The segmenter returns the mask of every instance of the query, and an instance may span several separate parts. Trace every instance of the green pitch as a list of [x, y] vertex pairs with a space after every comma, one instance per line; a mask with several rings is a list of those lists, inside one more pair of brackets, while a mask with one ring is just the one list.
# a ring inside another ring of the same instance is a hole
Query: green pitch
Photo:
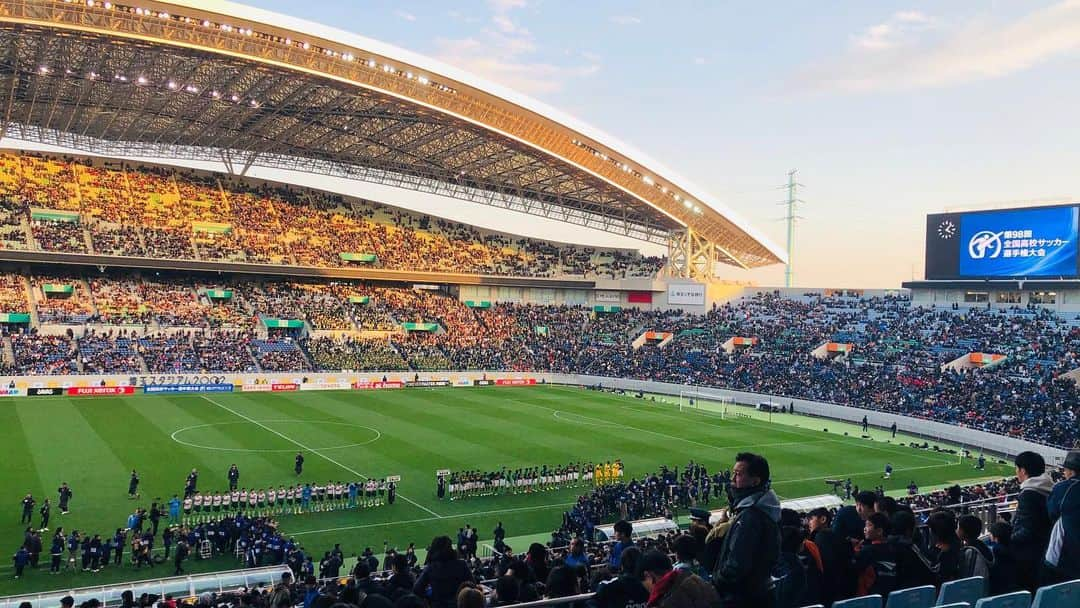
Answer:
[[[0, 531], [10, 556], [21, 542], [20, 499], [28, 492], [54, 503], [50, 532], [42, 534], [46, 552], [56, 527], [111, 535], [135, 508], [182, 492], [185, 475], [197, 467], [201, 492], [227, 488], [226, 470], [234, 462], [240, 467], [242, 488], [297, 483], [292, 467], [295, 453], [302, 450], [307, 460], [300, 481], [320, 482], [401, 475], [397, 504], [364, 510], [282, 517], [279, 526], [317, 557], [340, 541], [348, 556], [371, 546], [380, 556], [384, 541], [401, 548], [414, 541], [422, 549], [434, 535], [453, 534], [466, 523], [478, 528], [484, 543], [499, 520], [511, 536], [550, 533], [575, 497], [574, 490], [440, 502], [434, 493], [436, 469], [519, 467], [621, 458], [631, 476], [696, 460], [712, 470], [729, 467], [738, 451], [758, 451], [770, 459], [776, 491], [785, 499], [827, 493], [824, 478], [848, 477], [865, 489], [883, 483], [888, 490], [903, 490], [912, 479], [922, 488], [973, 478], [1012, 474], [1004, 465], [977, 472], [956, 456], [913, 449], [886, 442], [886, 433], [877, 430], [875, 441], [844, 436], [844, 430], [857, 435], [853, 426], [799, 416], [776, 416], [774, 420], [696, 410], [680, 411], [676, 405], [563, 387], [532, 387], [158, 396], [6, 399], [0, 408], [0, 484], [7, 510]], [[48, 556], [43, 554], [41, 567], [14, 581], [10, 560], [0, 564], [0, 596], [168, 576], [172, 564], [137, 571], [128, 565], [94, 574], [47, 574]], [[204, 562], [188, 560], [187, 572], [236, 568], [239, 564], [229, 557]], [[66, 480], [74, 490], [70, 515], [61, 515], [56, 507], [56, 488]], [[139, 471], [141, 500], [127, 500], [128, 478], [132, 469]], [[886, 461], [895, 467], [892, 480], [881, 480]]]

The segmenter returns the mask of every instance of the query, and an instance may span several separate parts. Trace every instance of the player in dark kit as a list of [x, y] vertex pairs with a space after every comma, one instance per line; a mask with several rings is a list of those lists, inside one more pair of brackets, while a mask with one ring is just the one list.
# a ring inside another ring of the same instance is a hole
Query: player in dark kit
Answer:
[[28, 524], [32, 522], [32, 516], [33, 508], [36, 502], [30, 493], [28, 493], [21, 502], [22, 506], [22, 513], [21, 524]]
[[129, 482], [129, 486], [128, 491], [129, 499], [134, 499], [139, 498], [138, 487], [140, 480], [136, 470], [132, 469], [131, 476]]
[[188, 474], [185, 485], [185, 493], [184, 491], [185, 498], [192, 496], [197, 492], [197, 484], [198, 474], [197, 469], [194, 469]]
[[228, 471], [227, 476], [229, 484], [229, 491], [232, 492], [236, 490], [238, 486], [239, 474], [238, 468], [236, 464], [232, 464]]
[[58, 495], [59, 497], [58, 504], [61, 514], [67, 514], [69, 511], [68, 504], [73, 495], [72, 491], [66, 482], [63, 482], [61, 486], [58, 489]]
[[295, 467], [294, 465], [295, 474], [299, 476], [302, 472], [304, 461], [304, 456], [298, 452], [295, 458]]
[[40, 531], [48, 531], [48, 527], [51, 511], [51, 506], [48, 498], [46, 498], [39, 510], [39, 513], [41, 518], [39, 528]]

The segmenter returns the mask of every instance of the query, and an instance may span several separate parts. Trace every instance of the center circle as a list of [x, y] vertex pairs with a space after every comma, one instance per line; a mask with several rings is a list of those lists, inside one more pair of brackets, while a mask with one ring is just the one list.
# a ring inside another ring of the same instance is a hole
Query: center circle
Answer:
[[[236, 448], [200, 444], [180, 438], [184, 433], [206, 428], [236, 425], [249, 425], [265, 430], [261, 425], [265, 424], [284, 423], [308, 425], [329, 425], [358, 428], [370, 431], [374, 436], [364, 441], [338, 445], [326, 446], [308, 446], [309, 450], [332, 450], [365, 446], [377, 441], [382, 435], [378, 429], [363, 425], [345, 422], [332, 421], [286, 419], [271, 420], [252, 421], [242, 420], [202, 424], [180, 428], [170, 435], [172, 440], [182, 445], [199, 449], [235, 452], [266, 453], [277, 453], [294, 452], [298, 450], [299, 446], [283, 449]], [[277, 434], [277, 430], [267, 431]], [[284, 435], [280, 436], [285, 439]]]

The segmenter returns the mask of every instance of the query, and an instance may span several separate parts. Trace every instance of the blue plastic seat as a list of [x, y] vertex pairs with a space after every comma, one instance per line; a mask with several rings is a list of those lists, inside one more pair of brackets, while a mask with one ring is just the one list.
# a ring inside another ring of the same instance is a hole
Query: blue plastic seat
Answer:
[[980, 599], [986, 595], [986, 584], [983, 577], [971, 577], [944, 583], [938, 595], [936, 604], [940, 606], [960, 602], [965, 602], [973, 606]]
[[926, 586], [917, 587], [893, 591], [888, 596], [886, 603], [886, 608], [930, 608], [934, 605], [936, 588], [930, 584]]
[[1077, 580], [1051, 585], [1038, 589], [1032, 606], [1034, 608], [1068, 608], [1080, 606], [1080, 579]]
[[983, 598], [976, 603], [974, 608], [1029, 608], [1031, 604], [1031, 593], [1027, 591], [1018, 591], [1018, 592]]
[[832, 608], [882, 608], [882, 597], [876, 594], [853, 598], [836, 602], [835, 601]]
[[956, 602], [951, 604], [943, 605], [938, 605], [933, 608], [971, 608], [970, 604], [966, 602]]

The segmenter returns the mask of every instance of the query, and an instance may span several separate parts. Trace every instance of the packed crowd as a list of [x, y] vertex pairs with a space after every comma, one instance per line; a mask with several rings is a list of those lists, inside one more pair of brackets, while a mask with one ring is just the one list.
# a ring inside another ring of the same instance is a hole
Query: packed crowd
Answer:
[[[481, 231], [466, 225], [339, 196], [250, 183], [192, 172], [152, 167], [134, 167], [111, 163], [97, 167], [81, 161], [7, 153], [0, 154], [0, 199], [10, 206], [10, 219], [0, 221], [13, 227], [12, 234], [22, 230], [22, 218], [29, 207], [80, 213], [84, 221], [34, 220], [28, 225], [38, 249], [87, 253], [87, 236], [96, 253], [186, 259], [340, 267], [355, 263], [341, 254], [373, 255], [358, 262], [391, 269], [533, 276], [569, 276], [623, 278], [655, 276], [665, 261], [632, 251], [580, 247]], [[25, 235], [12, 237], [13, 243], [25, 243]]]
[[[246, 566], [284, 564], [289, 569], [270, 590], [247, 589], [196, 598], [197, 606], [406, 608], [481, 608], [593, 593], [587, 604], [593, 608], [687, 608], [794, 608], [815, 604], [829, 605], [844, 599], [928, 585], [938, 588], [948, 582], [974, 576], [983, 577], [981, 596], [997, 595], [1080, 578], [1080, 496], [1072, 492], [1080, 482], [1080, 451], [1072, 451], [1055, 483], [1038, 454], [1026, 452], [1016, 456], [1015, 508], [987, 522], [955, 505], [917, 510], [875, 491], [860, 492], [853, 503], [836, 510], [817, 508], [805, 513], [783, 508], [770, 483], [773, 474], [764, 456], [740, 452], [722, 481], [727, 504], [714, 524], [708, 511], [693, 509], [689, 529], [640, 538], [626, 518], [613, 523], [614, 538], [599, 541], [577, 531], [557, 530], [548, 546], [534, 542], [518, 553], [509, 544], [501, 521], [492, 533], [494, 556], [488, 560], [478, 557], [479, 531], [466, 524], [455, 537], [435, 536], [422, 563], [412, 543], [403, 552], [387, 546], [382, 563], [369, 547], [359, 554], [355, 565], [343, 576], [345, 552], [339, 544], [317, 556], [283, 533], [273, 519], [240, 513], [180, 524], [179, 499], [171, 500], [161, 541], [164, 557], [155, 549], [159, 524], [166, 516], [165, 504], [135, 510], [125, 527], [108, 536], [55, 532], [49, 554], [58, 573], [66, 555], [68, 567], [92, 571], [121, 564], [128, 535], [133, 538], [131, 562], [138, 568], [171, 559], [178, 575], [189, 556], [237, 555]], [[37, 566], [43, 550], [40, 530], [30, 527], [15, 559], [17, 575]], [[711, 478], [703, 468], [691, 462], [681, 471], [660, 471], [652, 475], [671, 486]], [[171, 608], [176, 598], [147, 598], [144, 605]], [[24, 522], [35, 504], [29, 494], [24, 505]], [[604, 521], [621, 517], [609, 512]]]
[[[581, 373], [722, 388], [839, 403], [951, 423], [1068, 447], [1080, 440], [1080, 390], [1064, 374], [1079, 367], [1080, 323], [1043, 309], [945, 310], [914, 306], [900, 298], [781, 297], [774, 293], [759, 293], [699, 314], [631, 309], [599, 314], [583, 307], [499, 303], [478, 309], [442, 292], [373, 286], [345, 281], [318, 282], [236, 281], [206, 285], [184, 278], [103, 275], [86, 280], [76, 276], [31, 276], [33, 302], [40, 323], [140, 325], [145, 334], [175, 327], [203, 331], [196, 356], [190, 342], [147, 338], [140, 351], [149, 355], [151, 370], [233, 371], [250, 367], [242, 353], [251, 352], [264, 370], [500, 370]], [[1005, 355], [1005, 360], [987, 367], [949, 367], [949, 363], [974, 351]], [[17, 313], [25, 283], [20, 275], [6, 274], [0, 294]], [[304, 328], [268, 329], [269, 338], [255, 340], [260, 319], [298, 319]], [[672, 333], [673, 339], [663, 347], [631, 344], [647, 330]], [[814, 351], [827, 341], [852, 345], [844, 356], [815, 356]], [[757, 338], [752, 346], [731, 346], [733, 337]], [[231, 292], [231, 299], [209, 299], [210, 290]]]

